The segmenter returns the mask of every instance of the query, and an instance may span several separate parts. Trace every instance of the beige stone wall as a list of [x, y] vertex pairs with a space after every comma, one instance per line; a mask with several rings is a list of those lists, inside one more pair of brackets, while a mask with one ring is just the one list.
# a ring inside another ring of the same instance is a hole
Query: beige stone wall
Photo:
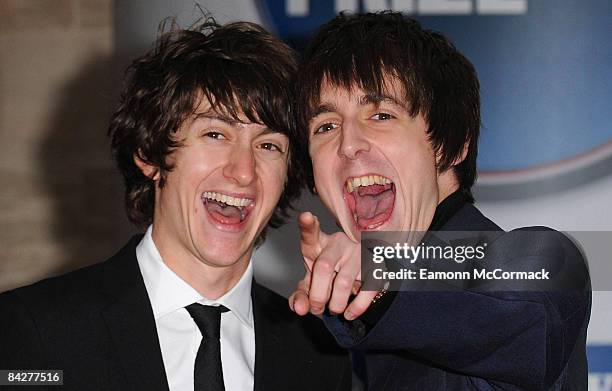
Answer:
[[0, 0], [0, 291], [102, 260], [116, 249], [115, 233], [121, 208], [117, 200], [116, 179], [110, 159], [106, 131], [110, 111], [114, 105], [113, 84], [113, 0]]

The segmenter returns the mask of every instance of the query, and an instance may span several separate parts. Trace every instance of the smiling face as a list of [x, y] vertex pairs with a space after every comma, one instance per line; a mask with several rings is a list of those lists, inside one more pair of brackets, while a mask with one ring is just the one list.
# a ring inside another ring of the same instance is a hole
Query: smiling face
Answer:
[[350, 90], [323, 83], [320, 94], [320, 102], [314, 116], [309, 123], [309, 148], [317, 191], [322, 201], [336, 218], [346, 233], [354, 239], [359, 239], [359, 232], [366, 230], [407, 231], [425, 231], [429, 227], [438, 203], [458, 187], [452, 169], [438, 174], [436, 167], [436, 157], [427, 135], [427, 125], [421, 113], [412, 118], [405, 106], [403, 90], [390, 83], [384, 96], [371, 96], [356, 86]]
[[286, 178], [289, 142], [285, 135], [271, 130], [261, 124], [236, 121], [212, 111], [207, 100], [203, 99], [192, 118], [186, 120], [176, 134], [179, 145], [167, 158], [173, 169], [165, 174], [163, 186], [159, 186], [159, 175], [151, 166], [141, 166], [146, 175], [153, 175], [157, 183], [153, 227], [153, 238], [165, 262], [174, 270], [184, 270], [187, 274], [198, 263], [211, 267], [235, 270], [237, 275], [241, 274], [248, 264], [256, 239], [265, 227], [279, 201]]

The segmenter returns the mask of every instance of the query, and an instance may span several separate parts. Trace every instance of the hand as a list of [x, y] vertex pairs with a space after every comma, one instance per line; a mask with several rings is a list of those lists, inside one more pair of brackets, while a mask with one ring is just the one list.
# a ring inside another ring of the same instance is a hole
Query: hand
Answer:
[[[353, 242], [342, 231], [329, 235], [322, 232], [317, 217], [306, 211], [299, 216], [299, 221], [301, 240], [300, 246], [306, 269], [305, 276], [289, 299], [291, 309], [300, 315], [304, 315], [309, 311], [316, 315], [322, 314], [326, 305], [331, 313], [339, 314], [344, 312], [344, 317], [348, 320], [352, 320], [363, 314], [370, 305], [377, 292], [373, 291], [360, 291], [361, 282], [360, 243]], [[357, 295], [349, 305], [348, 301], [351, 294]]]

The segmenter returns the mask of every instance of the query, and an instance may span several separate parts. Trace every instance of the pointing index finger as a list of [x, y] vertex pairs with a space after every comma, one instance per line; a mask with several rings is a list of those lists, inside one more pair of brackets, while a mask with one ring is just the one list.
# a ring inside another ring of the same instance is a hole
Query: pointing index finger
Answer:
[[298, 221], [300, 230], [300, 241], [301, 251], [309, 269], [312, 269], [312, 263], [317, 259], [321, 252], [322, 248], [321, 240], [323, 235], [320, 230], [320, 225], [316, 216], [309, 212], [305, 212], [299, 215]]
[[300, 237], [302, 242], [308, 245], [317, 245], [319, 241], [320, 225], [317, 217], [309, 212], [305, 212], [300, 214], [299, 219]]

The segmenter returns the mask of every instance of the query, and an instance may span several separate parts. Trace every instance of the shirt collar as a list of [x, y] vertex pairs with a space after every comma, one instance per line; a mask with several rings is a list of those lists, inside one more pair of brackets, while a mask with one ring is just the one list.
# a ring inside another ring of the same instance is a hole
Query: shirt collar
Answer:
[[152, 238], [152, 226], [149, 227], [136, 249], [137, 258], [151, 304], [154, 316], [156, 320], [196, 302], [206, 305], [222, 305], [226, 307], [243, 323], [253, 329], [253, 321], [251, 291], [253, 272], [252, 262], [249, 263], [247, 268], [236, 285], [221, 297], [216, 300], [210, 300], [204, 297], [172, 271], [163, 260]]
[[435, 213], [429, 228], [428, 231], [438, 231], [449, 221], [451, 217], [461, 209], [465, 204], [469, 202], [469, 199], [466, 193], [463, 189], [458, 189], [445, 198], [444, 200], [440, 202], [435, 211]]

